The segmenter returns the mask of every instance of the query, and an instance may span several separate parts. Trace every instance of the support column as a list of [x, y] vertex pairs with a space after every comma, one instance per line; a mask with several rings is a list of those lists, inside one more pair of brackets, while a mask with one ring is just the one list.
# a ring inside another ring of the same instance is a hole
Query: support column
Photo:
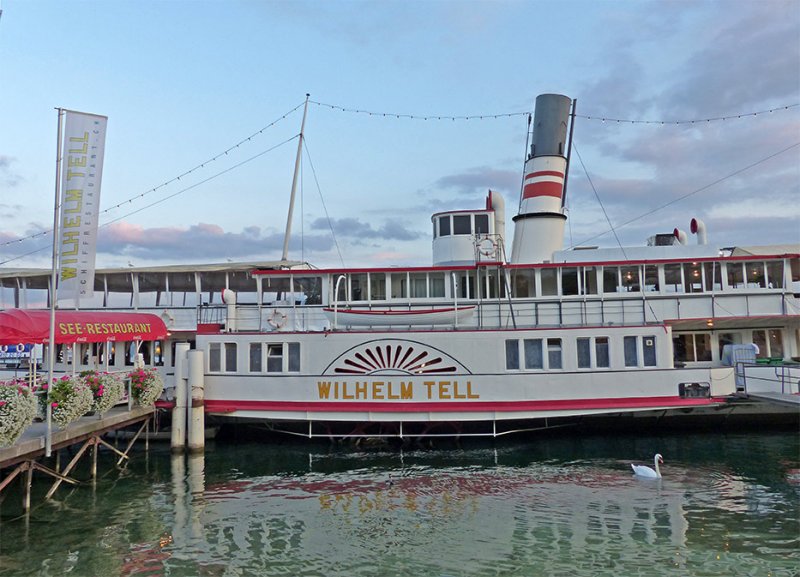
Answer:
[[191, 401], [188, 434], [188, 450], [191, 452], [204, 452], [204, 356], [203, 351], [195, 350], [188, 351], [188, 386], [191, 393]]
[[190, 344], [184, 342], [175, 344], [175, 405], [172, 412], [171, 437], [171, 448], [173, 452], [180, 452], [184, 450], [186, 445], [187, 406], [188, 392], [187, 378], [188, 374], [188, 355]]

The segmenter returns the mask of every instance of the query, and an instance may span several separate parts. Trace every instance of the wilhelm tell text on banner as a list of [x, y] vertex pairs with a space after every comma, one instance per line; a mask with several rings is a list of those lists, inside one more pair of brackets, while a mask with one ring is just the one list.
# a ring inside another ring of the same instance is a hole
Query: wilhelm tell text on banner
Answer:
[[59, 230], [58, 299], [72, 299], [91, 298], [93, 294], [97, 233], [107, 117], [65, 110], [64, 136], [62, 154]]

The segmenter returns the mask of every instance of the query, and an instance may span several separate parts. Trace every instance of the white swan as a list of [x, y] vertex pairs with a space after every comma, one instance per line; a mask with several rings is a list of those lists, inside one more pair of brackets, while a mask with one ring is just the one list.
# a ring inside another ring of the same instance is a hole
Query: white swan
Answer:
[[661, 478], [662, 476], [659, 468], [659, 464], [664, 462], [661, 454], [655, 454], [654, 461], [655, 470], [647, 466], [631, 464], [631, 466], [635, 475], [647, 478]]

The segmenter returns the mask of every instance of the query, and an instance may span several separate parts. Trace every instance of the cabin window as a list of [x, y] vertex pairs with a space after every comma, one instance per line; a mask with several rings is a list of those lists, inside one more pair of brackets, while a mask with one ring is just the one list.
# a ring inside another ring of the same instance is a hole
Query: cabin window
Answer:
[[267, 373], [283, 372], [283, 343], [269, 343], [267, 346]]
[[367, 276], [366, 272], [361, 274], [354, 274], [350, 275], [350, 300], [356, 301], [367, 300]]
[[784, 353], [782, 333], [780, 329], [770, 329], [768, 330], [756, 330], [752, 331], [752, 341], [759, 349], [756, 356], [759, 358], [782, 358]]
[[209, 372], [221, 372], [221, 351], [222, 347], [221, 343], [215, 342], [211, 342], [209, 345]]
[[526, 269], [524, 270], [516, 270], [512, 271], [512, 278], [513, 296], [517, 298], [535, 297], [535, 271], [532, 269]]
[[511, 370], [517, 370], [520, 368], [519, 349], [519, 341], [515, 339], [513, 340], [505, 340], [506, 369]]
[[579, 338], [576, 340], [577, 352], [577, 356], [578, 368], [591, 368], [591, 338]]
[[444, 273], [430, 273], [429, 278], [429, 296], [432, 298], [445, 298], [445, 286]]
[[470, 215], [453, 215], [453, 235], [469, 235], [472, 233], [471, 228], [471, 219]]
[[711, 347], [711, 337], [710, 333], [686, 333], [673, 335], [673, 357], [676, 362], [708, 362], [712, 360]]
[[322, 303], [322, 277], [295, 277], [293, 280], [293, 290], [295, 291], [296, 299], [300, 304], [313, 305], [318, 305]]
[[639, 266], [624, 266], [620, 268], [621, 276], [621, 280], [622, 292], [641, 292], [640, 275]]
[[547, 339], [548, 355], [548, 369], [562, 369], [562, 344], [560, 339], [550, 338], [552, 339]]
[[168, 273], [167, 277], [168, 295], [162, 301], [165, 306], [182, 307], [196, 307], [199, 303], [196, 280], [194, 273], [183, 272], [185, 273]]
[[[269, 306], [273, 304], [292, 304], [288, 296], [291, 292], [292, 288], [288, 277], [280, 277], [266, 274], [262, 280], [262, 304]], [[340, 290], [346, 290], [346, 284], [340, 285], [345, 288]]]
[[655, 265], [644, 265], [644, 290], [648, 292], [656, 292], [659, 290], [658, 271], [658, 267]]
[[486, 214], [475, 214], [474, 217], [475, 230], [474, 228], [475, 235], [485, 235], [489, 234], [489, 216]]
[[237, 343], [224, 343], [225, 347], [225, 372], [237, 372]]
[[684, 263], [683, 267], [684, 289], [684, 293], [697, 293], [703, 291], [702, 281], [703, 283], [702, 264], [695, 262], [693, 263]]
[[783, 288], [783, 261], [769, 261], [766, 263], [767, 275], [767, 288]]
[[742, 263], [726, 262], [728, 288], [729, 287], [735, 289], [744, 287], [744, 280], [743, 267]]
[[259, 373], [263, 371], [262, 347], [262, 343], [250, 343], [249, 350], [249, 371]]
[[664, 279], [666, 292], [673, 293], [680, 293], [684, 292], [682, 276], [682, 268], [681, 264], [664, 264]]
[[566, 267], [561, 269], [562, 293], [565, 296], [579, 295], [578, 280], [578, 268]]
[[392, 289], [391, 296], [392, 299], [404, 299], [408, 297], [407, 284], [407, 273], [393, 273], [391, 276], [391, 285]]
[[598, 269], [592, 266], [590, 267], [585, 267], [581, 269], [582, 279], [581, 277], [582, 285], [582, 294], [594, 295], [598, 293], [597, 275]]
[[642, 337], [642, 344], [643, 360], [644, 366], [657, 366], [656, 351], [656, 337], [652, 335]]
[[764, 262], [754, 262], [745, 264], [746, 275], [747, 288], [766, 288], [764, 268]]
[[554, 268], [545, 268], [540, 270], [542, 293], [543, 296], [553, 296], [558, 295], [557, 277], [558, 269]]
[[300, 372], [300, 343], [288, 343], [288, 372]]
[[409, 273], [410, 297], [413, 298], [427, 298], [427, 277], [426, 273]]
[[637, 336], [624, 336], [624, 359], [626, 367], [638, 367]]
[[543, 354], [542, 339], [526, 339], [523, 341], [524, 345], [525, 367], [527, 369], [543, 369]]
[[619, 288], [618, 267], [603, 267], [603, 293], [614, 293], [619, 292]]
[[448, 236], [451, 234], [450, 229], [451, 231], [450, 222], [450, 215], [444, 216], [439, 218], [439, 232], [440, 236]]
[[370, 296], [371, 300], [386, 300], [386, 273], [370, 273]]
[[595, 347], [596, 367], [601, 368], [610, 368], [609, 337], [595, 337]]
[[165, 363], [164, 358], [163, 342], [159, 340], [153, 342], [153, 366], [164, 366]]
[[703, 265], [704, 270], [705, 286], [705, 291], [720, 291], [722, 288], [722, 279], [721, 281], [722, 265], [718, 262], [708, 262]]

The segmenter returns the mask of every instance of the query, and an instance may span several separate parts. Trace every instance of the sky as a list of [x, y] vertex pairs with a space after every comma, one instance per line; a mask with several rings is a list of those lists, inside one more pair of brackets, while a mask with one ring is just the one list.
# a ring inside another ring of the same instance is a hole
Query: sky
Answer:
[[278, 260], [281, 256], [305, 95], [310, 93], [289, 257], [323, 267], [427, 266], [431, 264], [431, 215], [438, 211], [483, 208], [489, 188], [506, 198], [509, 255], [527, 138], [527, 115], [539, 93], [559, 93], [575, 99], [577, 116], [566, 203], [569, 214], [563, 246], [642, 246], [650, 235], [688, 228], [693, 216], [705, 221], [709, 242], [720, 247], [800, 243], [800, 0], [721, 1], [310, 1], [0, 0], [0, 267], [50, 267], [56, 160], [57, 107], [108, 116], [97, 260], [98, 267]]

